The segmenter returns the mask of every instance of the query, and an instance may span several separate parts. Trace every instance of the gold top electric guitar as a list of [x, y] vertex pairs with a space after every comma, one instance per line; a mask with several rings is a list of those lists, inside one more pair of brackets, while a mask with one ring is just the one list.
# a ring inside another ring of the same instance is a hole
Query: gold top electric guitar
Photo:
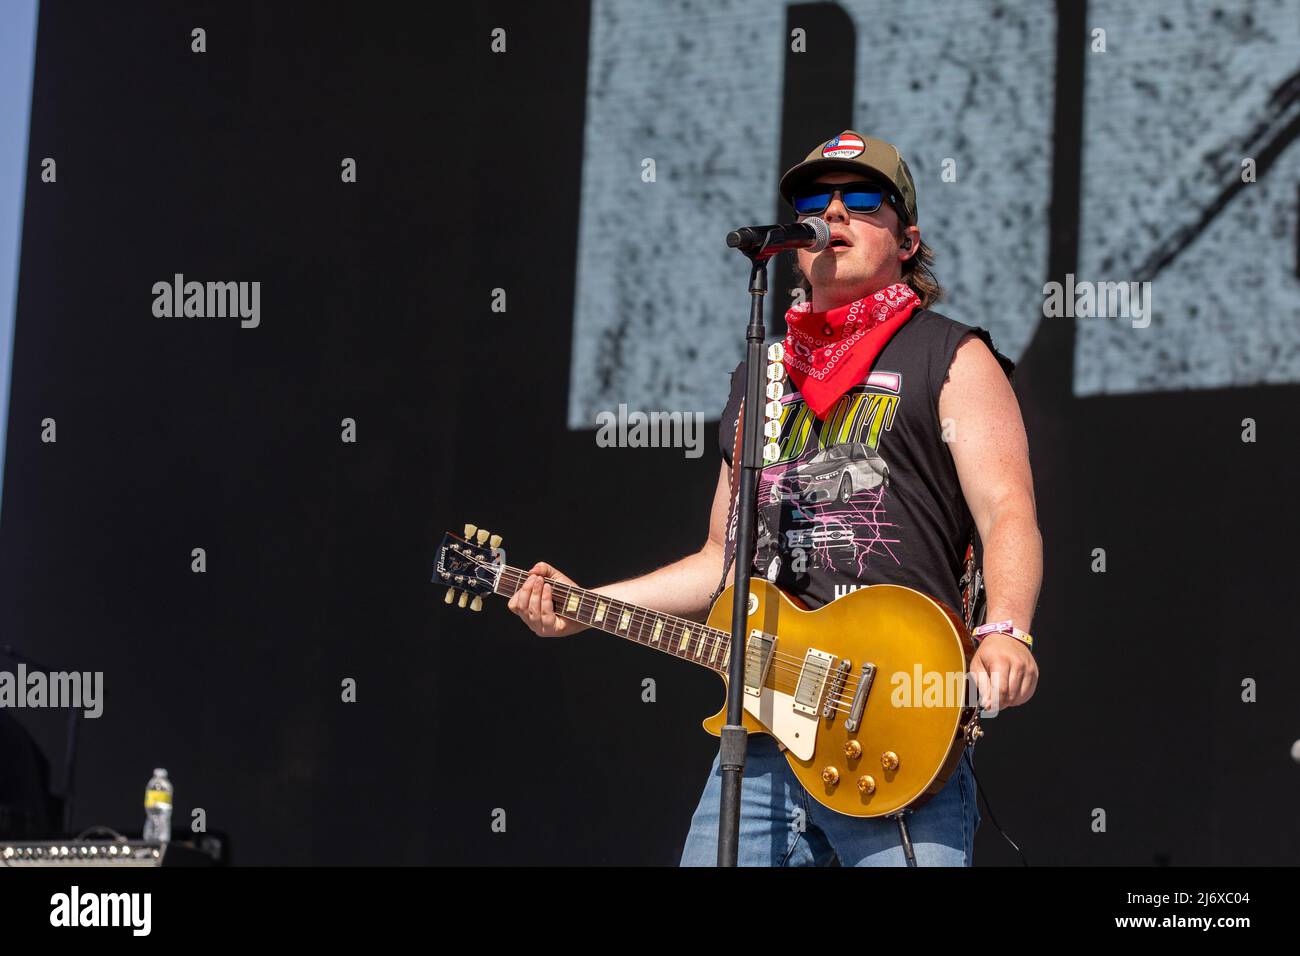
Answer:
[[[858, 817], [880, 817], [923, 803], [941, 790], [967, 746], [981, 736], [975, 695], [968, 690], [967, 669], [974, 646], [958, 614], [918, 591], [897, 585], [874, 585], [857, 590], [811, 612], [763, 578], [750, 580], [744, 679], [744, 724], [751, 733], [768, 733], [779, 741], [795, 775], [816, 801], [837, 812]], [[556, 614], [708, 668], [727, 681], [731, 652], [732, 586], [719, 595], [704, 624], [613, 599], [602, 594], [551, 581]], [[445, 601], [481, 609], [483, 594], [513, 595], [527, 579], [527, 572], [500, 561], [500, 538], [467, 524], [464, 537], [448, 533], [439, 549], [433, 581], [448, 584]], [[703, 722], [705, 730], [718, 737], [725, 720], [725, 708]]]

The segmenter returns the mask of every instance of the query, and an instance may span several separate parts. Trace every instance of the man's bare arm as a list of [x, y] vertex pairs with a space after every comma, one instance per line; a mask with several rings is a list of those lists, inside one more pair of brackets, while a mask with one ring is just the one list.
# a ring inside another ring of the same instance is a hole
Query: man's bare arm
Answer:
[[[709, 609], [709, 598], [722, 573], [725, 525], [730, 503], [730, 470], [725, 461], [721, 466], [710, 516], [708, 535], [701, 549], [675, 562], [644, 575], [592, 589], [612, 598], [695, 620], [703, 620]], [[540, 562], [531, 568], [525, 584], [509, 601], [510, 610], [519, 615], [532, 630], [542, 636], [566, 636], [586, 629], [580, 624], [555, 616], [549, 579], [571, 584], [576, 583], [546, 563]]]
[[[1029, 632], [1042, 581], [1042, 539], [1038, 528], [1026, 434], [1017, 399], [996, 359], [983, 342], [971, 334], [959, 345], [939, 400], [940, 421], [952, 423], [950, 448], [964, 495], [981, 539], [989, 621], [1012, 620], [1017, 627]], [[998, 675], [1001, 685], [998, 702], [1002, 707], [1024, 703], [1033, 695], [1039, 674], [1032, 656], [1022, 643], [1006, 635], [990, 635], [982, 641], [971, 671]]]

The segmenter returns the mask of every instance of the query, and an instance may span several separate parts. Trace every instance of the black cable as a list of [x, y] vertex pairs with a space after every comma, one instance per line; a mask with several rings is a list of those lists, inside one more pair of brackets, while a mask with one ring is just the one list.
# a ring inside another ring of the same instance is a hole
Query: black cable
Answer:
[[991, 822], [1007, 842], [1014, 848], [1021, 860], [1022, 865], [1026, 867], [1030, 865], [1020, 848], [999, 825], [987, 797], [984, 793], [974, 769], [973, 760], [969, 760], [969, 764], [977, 786], [977, 800], [982, 797]]
[[906, 859], [906, 865], [909, 867], [917, 867], [918, 865], [916, 861], [909, 832], [904, 819], [905, 810], [897, 814], [896, 818], [900, 832], [900, 836]]

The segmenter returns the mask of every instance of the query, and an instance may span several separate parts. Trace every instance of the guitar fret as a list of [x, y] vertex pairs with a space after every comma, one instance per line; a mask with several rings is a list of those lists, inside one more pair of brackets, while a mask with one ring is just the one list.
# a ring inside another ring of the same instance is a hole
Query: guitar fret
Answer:
[[[730, 636], [728, 632], [707, 627], [688, 620], [612, 599], [571, 585], [551, 582], [558, 615], [622, 636], [628, 637], [640, 643], [701, 664], [725, 674], [730, 662]], [[520, 569], [504, 568], [494, 590], [507, 598], [514, 595], [526, 581], [528, 573]]]

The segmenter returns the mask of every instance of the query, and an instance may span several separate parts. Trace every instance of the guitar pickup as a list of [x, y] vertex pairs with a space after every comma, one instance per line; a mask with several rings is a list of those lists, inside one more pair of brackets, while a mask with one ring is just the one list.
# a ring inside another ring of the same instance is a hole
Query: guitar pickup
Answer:
[[776, 637], [755, 629], [751, 631], [746, 644], [744, 685], [745, 693], [759, 698], [768, 673], [776, 644]]
[[793, 706], [796, 711], [813, 716], [817, 716], [827, 678], [836, 659], [833, 655], [811, 648], [806, 653], [804, 663], [801, 669], [795, 692]]

